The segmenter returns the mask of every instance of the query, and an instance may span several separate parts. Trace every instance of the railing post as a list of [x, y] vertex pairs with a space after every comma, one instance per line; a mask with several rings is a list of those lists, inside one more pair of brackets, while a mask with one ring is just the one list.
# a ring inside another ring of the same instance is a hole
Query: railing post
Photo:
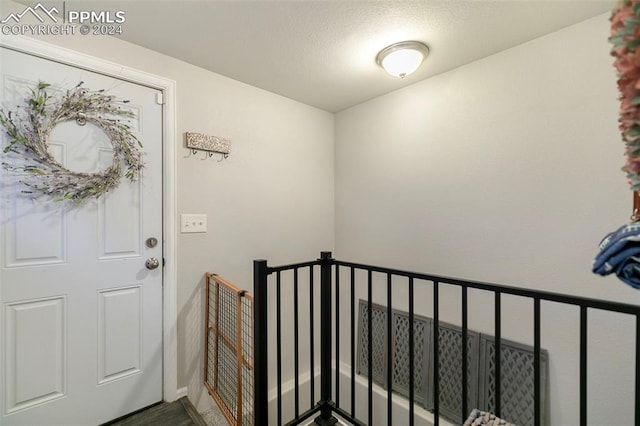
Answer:
[[254, 335], [254, 424], [265, 424], [268, 420], [268, 359], [267, 312], [268, 294], [267, 289], [268, 269], [266, 260], [254, 260], [254, 282], [253, 286], [254, 306], [254, 317], [253, 321]]
[[331, 252], [321, 252], [320, 265], [321, 270], [320, 309], [320, 338], [321, 343], [320, 350], [321, 366], [320, 373], [321, 387], [320, 392], [321, 396], [319, 404], [321, 408], [320, 415], [315, 420], [316, 424], [322, 426], [333, 425], [337, 423], [337, 419], [332, 416], [332, 370], [331, 366], [332, 346], [332, 290], [331, 273], [332, 261]]

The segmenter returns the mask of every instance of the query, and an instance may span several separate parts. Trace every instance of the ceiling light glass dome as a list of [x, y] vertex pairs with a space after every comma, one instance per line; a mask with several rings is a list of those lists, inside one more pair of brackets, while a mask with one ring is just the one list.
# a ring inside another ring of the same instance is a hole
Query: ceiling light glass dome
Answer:
[[385, 48], [379, 52], [376, 58], [376, 62], [386, 71], [393, 76], [403, 78], [416, 71], [429, 53], [428, 47], [423, 43], [415, 41], [406, 41], [393, 44]]

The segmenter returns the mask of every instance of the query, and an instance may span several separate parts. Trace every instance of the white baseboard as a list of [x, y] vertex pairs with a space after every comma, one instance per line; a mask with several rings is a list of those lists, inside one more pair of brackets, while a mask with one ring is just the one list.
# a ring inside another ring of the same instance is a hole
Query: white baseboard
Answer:
[[[384, 424], [385, 420], [375, 421], [375, 418], [386, 419], [387, 391], [374, 383], [373, 391], [374, 425]], [[394, 425], [408, 424], [409, 410], [409, 400], [395, 393], [392, 397]], [[293, 418], [294, 394], [294, 381], [290, 380], [282, 383], [283, 414], [284, 418]], [[350, 405], [350, 378], [347, 374], [351, 367], [341, 361], [340, 372], [341, 395], [345, 398], [341, 401], [345, 407]], [[356, 407], [367, 407], [368, 381], [364, 376], [357, 375], [355, 379], [356, 393]], [[414, 406], [415, 424], [422, 426], [434, 426], [433, 414], [418, 405]], [[277, 389], [271, 389], [269, 393], [269, 424], [276, 424], [277, 400]], [[306, 373], [299, 376], [300, 396], [300, 401], [309, 401], [309, 388], [310, 374]], [[319, 397], [320, 387], [319, 369], [316, 369], [314, 382], [316, 387], [315, 396]], [[445, 426], [455, 426], [441, 418], [439, 424]], [[335, 376], [335, 365], [332, 371], [332, 380]], [[312, 424], [313, 418], [307, 423], [302, 424]]]
[[179, 388], [177, 389], [176, 394], [176, 398], [178, 399], [188, 395], [188, 387], [184, 386], [186, 387]]

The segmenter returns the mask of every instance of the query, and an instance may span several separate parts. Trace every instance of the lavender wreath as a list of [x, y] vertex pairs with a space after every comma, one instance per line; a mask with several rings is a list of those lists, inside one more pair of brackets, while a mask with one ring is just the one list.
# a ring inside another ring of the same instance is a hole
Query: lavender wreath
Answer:
[[[52, 197], [54, 201], [68, 201], [80, 205], [92, 198], [98, 198], [119, 184], [124, 170], [124, 176], [131, 181], [136, 181], [143, 166], [141, 153], [138, 148], [143, 146], [132, 132], [127, 124], [117, 117], [132, 118], [136, 115], [115, 104], [117, 98], [105, 94], [104, 90], [92, 91], [82, 87], [82, 82], [60, 96], [52, 95], [47, 91], [51, 84], [40, 82], [26, 99], [24, 107], [18, 106], [14, 112], [0, 110], [0, 123], [9, 137], [8, 144], [2, 149], [7, 158], [1, 164], [6, 169], [20, 174], [19, 181], [27, 187], [21, 192], [38, 196], [44, 195]], [[80, 124], [91, 123], [104, 131], [111, 141], [114, 153], [111, 165], [104, 170], [94, 173], [77, 172], [68, 169], [54, 158], [49, 149], [48, 140], [52, 129], [60, 123], [74, 120]]]

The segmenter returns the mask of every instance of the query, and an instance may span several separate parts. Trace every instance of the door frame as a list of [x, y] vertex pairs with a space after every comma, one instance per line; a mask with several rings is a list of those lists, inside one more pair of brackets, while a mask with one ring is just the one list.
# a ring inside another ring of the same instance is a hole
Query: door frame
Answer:
[[177, 229], [177, 202], [176, 179], [177, 175], [176, 150], [176, 81], [141, 71], [39, 40], [20, 36], [0, 36], [0, 46], [24, 53], [83, 69], [159, 90], [163, 93], [162, 141], [163, 159], [163, 176], [162, 180], [163, 190], [163, 237], [164, 241], [163, 254], [164, 258], [163, 279], [163, 388], [162, 392], [164, 401], [172, 402], [182, 395], [178, 395], [177, 382]]

